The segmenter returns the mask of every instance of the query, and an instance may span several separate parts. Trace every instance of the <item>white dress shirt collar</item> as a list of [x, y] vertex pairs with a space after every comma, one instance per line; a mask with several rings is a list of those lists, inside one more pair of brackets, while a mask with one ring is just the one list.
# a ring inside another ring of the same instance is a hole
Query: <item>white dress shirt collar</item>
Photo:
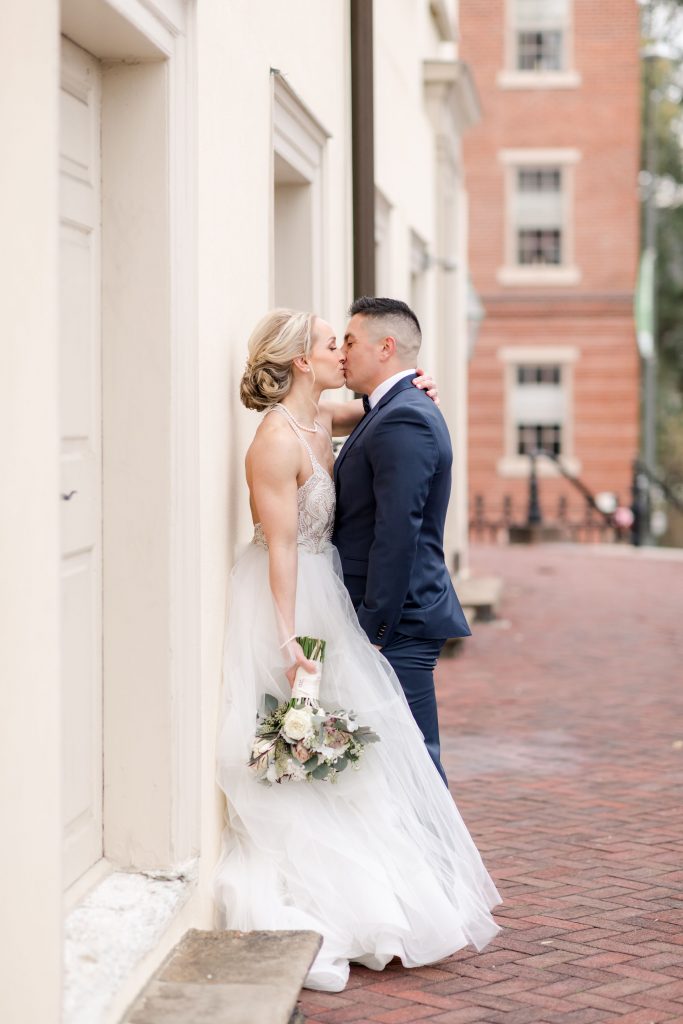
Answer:
[[374, 408], [385, 394], [402, 378], [409, 375], [415, 376], [416, 372], [415, 368], [400, 371], [380, 383], [372, 392], [369, 396], [370, 409]]

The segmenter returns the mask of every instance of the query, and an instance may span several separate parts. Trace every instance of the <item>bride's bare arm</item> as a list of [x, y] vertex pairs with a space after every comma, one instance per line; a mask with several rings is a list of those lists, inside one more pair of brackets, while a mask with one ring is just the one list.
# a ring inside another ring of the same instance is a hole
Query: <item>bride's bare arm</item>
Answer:
[[353, 399], [345, 402], [327, 401], [319, 401], [319, 418], [328, 428], [333, 437], [348, 436], [364, 415], [362, 399]]
[[269, 580], [276, 614], [279, 644], [283, 652], [283, 661], [292, 663], [290, 684], [298, 664], [314, 668], [304, 657], [300, 647], [292, 639], [296, 632], [295, 615], [298, 558], [297, 541], [298, 523], [297, 476], [300, 468], [301, 446], [290, 430], [277, 429], [277, 425], [264, 423], [249, 449], [248, 464], [253, 498], [268, 545], [269, 555]]
[[[364, 416], [363, 404], [361, 399], [355, 399], [345, 402], [324, 400], [319, 403], [320, 421], [324, 422], [334, 437], [348, 436]], [[438, 390], [432, 377], [419, 367], [413, 382], [420, 390], [425, 390], [430, 398], [439, 406]]]

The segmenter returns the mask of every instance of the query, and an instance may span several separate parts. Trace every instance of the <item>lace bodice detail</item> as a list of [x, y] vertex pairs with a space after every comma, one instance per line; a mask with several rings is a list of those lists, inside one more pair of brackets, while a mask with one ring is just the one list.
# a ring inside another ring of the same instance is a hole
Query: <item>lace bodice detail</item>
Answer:
[[[306, 449], [311, 462], [312, 474], [298, 489], [297, 495], [298, 511], [298, 546], [313, 552], [319, 552], [325, 549], [330, 543], [334, 525], [336, 495], [334, 483], [328, 472], [316, 458], [309, 443], [293, 422], [284, 408], [279, 405], [274, 405], [267, 412], [277, 410], [286, 418], [290, 426]], [[252, 543], [267, 549], [267, 544], [261, 523], [254, 524], [254, 534]]]

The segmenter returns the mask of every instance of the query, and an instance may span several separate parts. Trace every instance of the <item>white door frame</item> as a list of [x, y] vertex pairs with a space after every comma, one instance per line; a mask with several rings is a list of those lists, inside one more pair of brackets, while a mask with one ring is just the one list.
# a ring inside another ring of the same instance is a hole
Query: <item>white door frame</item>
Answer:
[[194, 96], [190, 4], [181, 0], [62, 0], [62, 29], [68, 37], [103, 61], [102, 178], [104, 533], [104, 858], [116, 867], [172, 869], [198, 855], [200, 840], [200, 651], [198, 365], [196, 328], [195, 181]]

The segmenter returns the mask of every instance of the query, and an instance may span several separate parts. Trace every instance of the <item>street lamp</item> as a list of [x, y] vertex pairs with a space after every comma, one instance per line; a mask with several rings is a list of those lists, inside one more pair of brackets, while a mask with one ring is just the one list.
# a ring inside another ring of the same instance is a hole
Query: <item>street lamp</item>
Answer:
[[486, 314], [485, 309], [471, 279], [468, 274], [467, 285], [467, 330], [468, 352], [468, 361], [472, 357], [481, 326]]
[[[641, 58], [645, 63], [646, 112], [645, 159], [643, 190], [643, 228], [641, 253], [636, 294], [636, 328], [637, 342], [642, 364], [642, 423], [640, 453], [644, 464], [653, 472], [656, 464], [656, 389], [657, 367], [656, 338], [656, 269], [657, 247], [656, 168], [656, 106], [659, 96], [655, 87], [655, 61], [665, 56], [660, 47], [651, 45], [641, 50]], [[638, 518], [639, 536], [634, 538], [636, 543], [650, 542], [649, 500], [646, 500]]]

